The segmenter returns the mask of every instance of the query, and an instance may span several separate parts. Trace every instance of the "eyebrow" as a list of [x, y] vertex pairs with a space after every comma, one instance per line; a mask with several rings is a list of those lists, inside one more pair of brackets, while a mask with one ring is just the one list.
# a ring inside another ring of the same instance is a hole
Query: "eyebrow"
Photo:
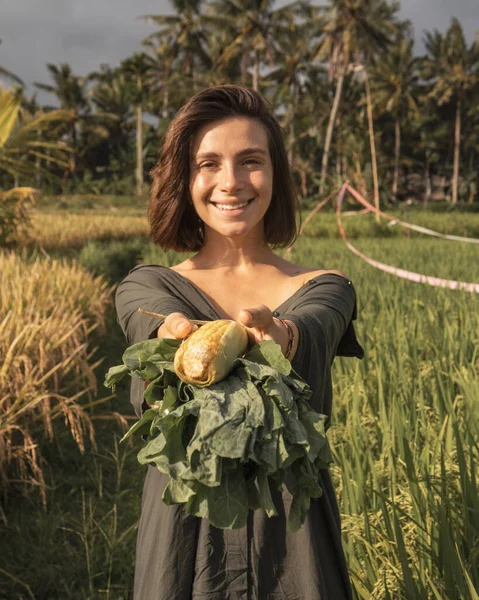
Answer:
[[[243, 150], [236, 154], [237, 157], [241, 157], [245, 155], [254, 154], [259, 154], [264, 156], [268, 156], [268, 152], [259, 147], [251, 147]], [[220, 154], [213, 152], [207, 152], [203, 153], [196, 154], [196, 159], [214, 158], [219, 158]]]

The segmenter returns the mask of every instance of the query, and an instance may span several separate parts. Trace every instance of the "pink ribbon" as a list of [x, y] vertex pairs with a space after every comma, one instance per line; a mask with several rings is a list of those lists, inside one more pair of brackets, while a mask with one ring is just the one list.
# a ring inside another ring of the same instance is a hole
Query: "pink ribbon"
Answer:
[[376, 208], [371, 204], [356, 190], [346, 182], [344, 185], [351, 195], [367, 209], [367, 212], [373, 212], [389, 220], [391, 225], [398, 224], [406, 228], [428, 235], [433, 236], [452, 241], [456, 241], [479, 244], [479, 239], [459, 236], [445, 234], [432, 230], [428, 228], [404, 222], [399, 219], [390, 216]]
[[392, 219], [371, 205], [355, 190], [349, 186], [348, 182], [345, 182], [339, 192], [336, 212], [339, 231], [341, 236], [349, 249], [367, 263], [383, 271], [414, 282], [421, 283], [433, 286], [456, 290], [460, 290], [479, 294], [479, 284], [439, 278], [409, 271], [379, 262], [370, 258], [362, 253], [349, 242], [344, 231], [341, 220], [341, 208], [344, 198], [346, 190], [350, 192], [354, 197], [373, 212]]

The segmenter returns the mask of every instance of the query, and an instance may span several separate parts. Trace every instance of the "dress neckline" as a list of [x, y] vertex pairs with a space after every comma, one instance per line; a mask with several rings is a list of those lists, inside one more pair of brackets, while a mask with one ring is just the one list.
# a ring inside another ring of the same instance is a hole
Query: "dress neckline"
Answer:
[[[219, 319], [225, 318], [219, 315], [218, 311], [212, 303], [208, 295], [194, 282], [180, 273], [170, 268], [163, 265], [156, 265], [159, 267], [167, 270], [192, 287], [202, 298]], [[303, 284], [284, 301], [278, 306], [272, 310], [272, 313], [281, 314], [281, 308], [296, 297], [305, 288], [317, 282], [318, 279], [331, 275], [345, 279], [345, 278], [334, 273], [323, 273], [308, 280]]]

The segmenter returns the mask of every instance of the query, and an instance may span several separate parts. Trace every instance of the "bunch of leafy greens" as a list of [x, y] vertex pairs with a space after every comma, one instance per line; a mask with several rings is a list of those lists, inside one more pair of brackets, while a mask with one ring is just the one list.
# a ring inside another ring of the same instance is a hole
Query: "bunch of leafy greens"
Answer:
[[143, 435], [147, 442], [137, 455], [140, 464], [153, 463], [162, 472], [171, 476], [161, 499], [167, 504], [184, 503], [186, 512], [205, 519], [218, 528], [236, 529], [245, 526], [249, 509], [263, 509], [269, 517], [277, 515], [271, 492], [285, 484], [293, 496], [287, 526], [290, 531], [297, 531], [304, 522], [312, 498], [320, 497], [322, 493], [318, 480], [318, 470], [331, 464], [331, 455], [324, 427], [326, 417], [313, 410], [310, 405], [311, 389], [295, 372], [277, 344], [271, 341], [263, 341], [255, 346], [244, 356], [235, 360], [231, 371], [226, 378], [208, 387], [200, 387], [180, 381], [173, 368], [174, 353], [180, 344], [178, 340], [152, 339], [131, 346], [124, 352], [122, 365], [112, 367], [106, 375], [105, 386], [112, 388], [126, 375], [150, 381], [143, 396], [150, 407], [125, 435], [122, 441], [133, 434]]

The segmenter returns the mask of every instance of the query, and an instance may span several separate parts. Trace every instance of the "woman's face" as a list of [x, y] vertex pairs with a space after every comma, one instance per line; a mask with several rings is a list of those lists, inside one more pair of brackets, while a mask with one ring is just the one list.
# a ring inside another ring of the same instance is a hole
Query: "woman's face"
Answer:
[[208, 228], [225, 236], [245, 236], [263, 239], [263, 218], [271, 202], [273, 174], [266, 130], [259, 121], [243, 117], [233, 117], [203, 126], [192, 139], [190, 174], [190, 192], [193, 204], [208, 233]]

